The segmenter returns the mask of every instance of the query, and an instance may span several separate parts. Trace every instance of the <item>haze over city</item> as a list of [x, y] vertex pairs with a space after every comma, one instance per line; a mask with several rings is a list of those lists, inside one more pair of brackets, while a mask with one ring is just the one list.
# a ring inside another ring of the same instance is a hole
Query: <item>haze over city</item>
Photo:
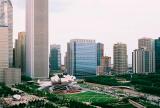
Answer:
[[[66, 50], [66, 43], [71, 39], [83, 38], [94, 39], [98, 42], [101, 42], [105, 44], [105, 54], [112, 56], [113, 51], [113, 44], [117, 42], [125, 42], [128, 46], [128, 52], [129, 62], [131, 65], [131, 53], [137, 46], [137, 39], [143, 37], [157, 38], [160, 35], [159, 30], [160, 26], [160, 22], [156, 22], [160, 19], [160, 6], [159, 8], [160, 0], [147, 0], [149, 1], [143, 0], [119, 0], [121, 1], [113, 0], [49, 0], [49, 31], [50, 43], [61, 44], [62, 50], [62, 58]], [[12, 0], [13, 4], [14, 12], [14, 37], [17, 37], [18, 31], [25, 31], [25, 0]]]

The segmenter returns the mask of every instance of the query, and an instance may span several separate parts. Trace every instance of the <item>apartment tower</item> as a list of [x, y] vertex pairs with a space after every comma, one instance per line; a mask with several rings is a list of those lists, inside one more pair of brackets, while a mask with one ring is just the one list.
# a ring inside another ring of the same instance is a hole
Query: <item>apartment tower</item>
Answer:
[[127, 49], [127, 45], [122, 43], [116, 43], [118, 44], [114, 44], [113, 51], [113, 55], [114, 59], [113, 57], [114, 64], [112, 65], [114, 65], [113, 69], [116, 74], [122, 74], [127, 73], [128, 69], [128, 60]]

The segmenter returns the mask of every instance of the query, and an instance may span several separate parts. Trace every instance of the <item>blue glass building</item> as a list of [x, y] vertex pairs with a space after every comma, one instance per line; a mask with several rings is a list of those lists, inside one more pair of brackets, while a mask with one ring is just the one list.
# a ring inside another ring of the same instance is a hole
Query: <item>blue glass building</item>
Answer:
[[97, 45], [95, 41], [93, 40], [88, 40], [78, 39], [76, 40], [71, 40], [69, 44], [68, 42], [68, 51], [67, 51], [69, 55], [68, 57], [69, 65], [68, 73], [77, 77], [81, 77], [92, 76], [96, 75], [97, 59]]

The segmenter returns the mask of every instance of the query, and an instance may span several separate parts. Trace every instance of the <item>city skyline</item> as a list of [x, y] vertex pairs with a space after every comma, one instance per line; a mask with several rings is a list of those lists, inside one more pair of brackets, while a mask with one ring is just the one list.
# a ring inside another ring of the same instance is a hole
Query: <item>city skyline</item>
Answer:
[[[137, 48], [137, 41], [139, 38], [146, 37], [154, 38], [154, 39], [159, 37], [159, 31], [160, 25], [157, 21], [160, 17], [158, 14], [160, 13], [160, 7], [158, 6], [159, 2], [158, 0], [154, 0], [154, 2], [150, 0], [146, 2], [145, 0], [140, 1], [136, 0], [132, 1], [122, 0], [124, 1], [120, 1], [100, 0], [102, 1], [94, 0], [88, 0], [84, 2], [84, 0], [78, 0], [75, 2], [72, 0], [50, 0], [49, 16], [50, 20], [49, 31], [50, 40], [50, 44], [61, 44], [62, 50], [62, 60], [67, 47], [67, 43], [71, 39], [79, 38], [84, 39], [94, 39], [98, 42], [104, 43], [105, 47], [105, 54], [113, 57], [113, 44], [118, 42], [122, 42], [128, 44], [128, 51], [129, 63], [131, 65], [132, 51]], [[14, 5], [14, 37], [17, 37], [18, 32], [24, 31], [25, 25], [25, 3], [24, 5], [25, 0], [11, 0]], [[81, 9], [82, 5], [84, 9]], [[85, 5], [83, 6], [83, 2]]]

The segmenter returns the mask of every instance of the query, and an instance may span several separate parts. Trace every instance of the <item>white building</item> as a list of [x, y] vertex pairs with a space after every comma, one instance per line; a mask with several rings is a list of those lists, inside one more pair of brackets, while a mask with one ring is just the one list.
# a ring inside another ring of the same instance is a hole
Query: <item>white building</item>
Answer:
[[26, 69], [27, 75], [31, 77], [32, 78], [48, 78], [49, 74], [49, 63], [48, 44], [48, 6], [48, 0], [26, 0], [27, 5], [26, 14]]

